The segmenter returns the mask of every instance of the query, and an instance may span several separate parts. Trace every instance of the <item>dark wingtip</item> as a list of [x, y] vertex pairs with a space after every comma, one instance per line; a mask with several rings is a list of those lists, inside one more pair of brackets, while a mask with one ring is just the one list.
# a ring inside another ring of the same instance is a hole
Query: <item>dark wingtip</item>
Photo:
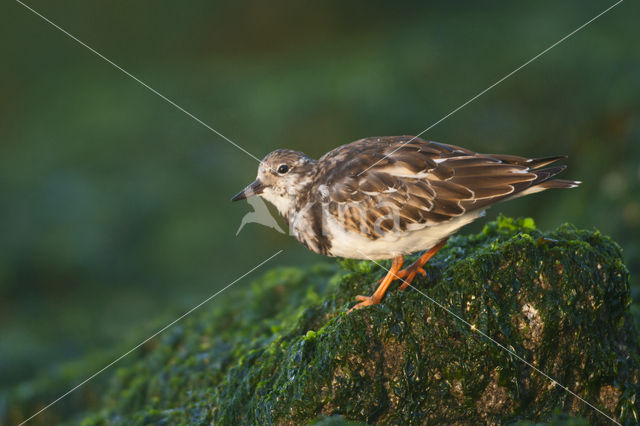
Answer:
[[560, 160], [566, 159], [569, 157], [565, 155], [557, 155], [559, 156], [554, 156], [538, 158], [530, 159], [527, 162], [528, 167], [533, 170], [546, 166]]

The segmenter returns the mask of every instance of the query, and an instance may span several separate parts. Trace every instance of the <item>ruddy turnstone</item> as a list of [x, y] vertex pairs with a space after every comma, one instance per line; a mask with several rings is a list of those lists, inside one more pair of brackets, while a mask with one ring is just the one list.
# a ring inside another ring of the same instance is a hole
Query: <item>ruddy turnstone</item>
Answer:
[[[512, 155], [476, 153], [460, 147], [406, 136], [366, 138], [338, 147], [316, 160], [298, 151], [281, 149], [271, 152], [260, 163], [256, 180], [235, 196], [232, 201], [244, 199], [252, 195], [259, 195], [274, 205], [289, 224], [290, 232], [302, 243], [314, 252], [329, 256], [362, 259], [393, 259], [392, 266], [372, 296], [357, 296], [358, 303], [353, 309], [380, 303], [389, 285], [399, 277], [404, 281], [400, 288], [405, 289], [418, 273], [425, 275], [424, 265], [458, 229], [478, 218], [492, 203], [554, 188], [574, 188], [581, 182], [551, 178], [567, 168], [563, 166], [544, 167], [566, 157], [526, 158]], [[401, 269], [406, 254], [427, 250], [409, 267]]]

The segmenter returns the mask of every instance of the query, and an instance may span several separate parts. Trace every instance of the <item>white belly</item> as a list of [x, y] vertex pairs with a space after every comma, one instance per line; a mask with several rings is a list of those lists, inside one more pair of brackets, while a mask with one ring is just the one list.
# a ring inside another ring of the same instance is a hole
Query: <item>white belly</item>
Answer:
[[358, 259], [388, 259], [398, 255], [404, 255], [429, 249], [433, 247], [445, 238], [456, 232], [460, 228], [484, 214], [484, 210], [470, 212], [440, 224], [426, 225], [422, 228], [404, 232], [390, 234], [383, 238], [372, 240], [354, 232], [348, 232], [334, 220], [329, 219], [327, 224], [331, 242], [330, 256]]

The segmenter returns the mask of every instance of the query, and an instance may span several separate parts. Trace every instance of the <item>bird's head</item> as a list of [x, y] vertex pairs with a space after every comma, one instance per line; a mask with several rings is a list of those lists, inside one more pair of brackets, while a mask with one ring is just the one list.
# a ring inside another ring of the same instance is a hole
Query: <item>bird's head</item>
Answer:
[[310, 182], [316, 161], [301, 152], [284, 149], [279, 149], [268, 154], [260, 163], [256, 180], [232, 198], [232, 201], [238, 201], [254, 195], [259, 195], [276, 206], [281, 214], [286, 216], [300, 190]]

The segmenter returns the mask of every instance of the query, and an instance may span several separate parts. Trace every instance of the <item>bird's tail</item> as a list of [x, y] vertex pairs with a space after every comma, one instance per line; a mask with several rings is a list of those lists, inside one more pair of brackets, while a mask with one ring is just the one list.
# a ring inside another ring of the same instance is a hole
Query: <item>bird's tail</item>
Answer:
[[566, 169], [566, 166], [557, 166], [539, 170], [533, 171], [538, 177], [536, 180], [531, 183], [529, 187], [516, 194], [511, 198], [515, 198], [543, 191], [547, 189], [558, 188], [574, 188], [580, 185], [580, 181], [560, 179], [551, 179], [556, 175]]
[[580, 181], [560, 179], [551, 179], [553, 180], [548, 180], [537, 185], [537, 186], [545, 189], [556, 188], [574, 188], [578, 186], [583, 182]]

